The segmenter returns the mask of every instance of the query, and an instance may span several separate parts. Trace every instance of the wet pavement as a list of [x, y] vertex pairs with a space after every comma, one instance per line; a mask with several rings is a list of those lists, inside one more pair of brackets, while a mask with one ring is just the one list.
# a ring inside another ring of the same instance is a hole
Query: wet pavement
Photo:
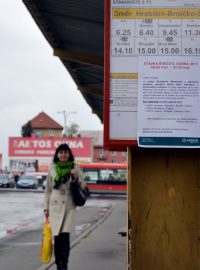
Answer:
[[[87, 234], [79, 241], [75, 243], [71, 251], [69, 262], [69, 270], [80, 270], [84, 269], [91, 270], [100, 270], [104, 269], [107, 270], [111, 269], [120, 270], [126, 269], [126, 238], [121, 236], [119, 233], [119, 229], [126, 224], [127, 214], [126, 208], [127, 204], [126, 201], [117, 201], [115, 205], [109, 210], [109, 214], [105, 216], [107, 217], [101, 220], [95, 228], [91, 232]], [[56, 270], [55, 263], [49, 268], [44, 266], [36, 270]]]
[[36, 229], [42, 226], [43, 218], [42, 212], [43, 206], [43, 199], [44, 195], [42, 193], [10, 192], [2, 192], [1, 190], [0, 197], [0, 217], [1, 215], [0, 223], [0, 239], [7, 236], [15, 233], [24, 229]]
[[[19, 193], [0, 193], [0, 209], [1, 221], [0, 225], [1, 231], [10, 230], [10, 234], [6, 237], [0, 238], [0, 270], [12, 270], [16, 269], [25, 270], [35, 270], [41, 267], [40, 256], [40, 248], [42, 237], [42, 224], [44, 220], [43, 214], [43, 198], [44, 194], [40, 193], [27, 193], [23, 194]], [[77, 209], [76, 213], [77, 215], [77, 222], [76, 231], [71, 236], [71, 241], [74, 241], [95, 224], [109, 211], [110, 207], [115, 206], [119, 199], [108, 198], [106, 199], [101, 197], [97, 198], [94, 197], [89, 199], [84, 207]], [[13, 229], [18, 226], [17, 230]], [[124, 224], [124, 219], [122, 223]]]

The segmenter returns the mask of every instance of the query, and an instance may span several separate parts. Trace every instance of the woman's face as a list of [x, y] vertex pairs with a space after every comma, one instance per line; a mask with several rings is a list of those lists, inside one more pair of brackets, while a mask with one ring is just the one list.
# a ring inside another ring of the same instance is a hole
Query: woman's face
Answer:
[[60, 162], [67, 162], [69, 158], [69, 152], [65, 150], [62, 150], [58, 152], [57, 156]]

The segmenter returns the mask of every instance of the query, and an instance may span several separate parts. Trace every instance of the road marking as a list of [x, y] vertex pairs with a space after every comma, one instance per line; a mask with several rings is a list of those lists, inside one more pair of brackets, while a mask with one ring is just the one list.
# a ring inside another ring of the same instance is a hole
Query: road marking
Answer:
[[39, 242], [21, 242], [20, 244], [20, 242], [8, 244], [4, 244], [4, 246], [8, 247], [12, 246], [15, 247], [19, 246], [20, 247], [26, 246], [24, 247], [29, 246], [40, 246], [41, 245], [41, 241]]

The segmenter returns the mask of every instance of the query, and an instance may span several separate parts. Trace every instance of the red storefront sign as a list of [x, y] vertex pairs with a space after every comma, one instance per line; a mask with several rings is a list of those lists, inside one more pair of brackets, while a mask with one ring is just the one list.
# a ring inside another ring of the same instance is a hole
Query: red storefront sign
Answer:
[[0, 152], [0, 172], [2, 172], [2, 154]]
[[75, 157], [79, 157], [90, 158], [91, 156], [91, 138], [28, 138], [14, 137], [10, 137], [9, 140], [9, 157], [53, 157], [54, 154], [56, 149], [60, 144], [64, 143], [68, 144], [72, 151]]

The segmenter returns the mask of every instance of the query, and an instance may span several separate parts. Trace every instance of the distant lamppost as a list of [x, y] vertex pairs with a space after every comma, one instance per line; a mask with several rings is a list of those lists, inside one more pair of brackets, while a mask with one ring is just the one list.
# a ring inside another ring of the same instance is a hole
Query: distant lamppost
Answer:
[[75, 114], [78, 112], [74, 111], [66, 112], [64, 109], [63, 111], [58, 111], [57, 113], [61, 114], [59, 113], [63, 114], [64, 118], [64, 135], [67, 136], [68, 135], [67, 132], [67, 117], [71, 114]]

